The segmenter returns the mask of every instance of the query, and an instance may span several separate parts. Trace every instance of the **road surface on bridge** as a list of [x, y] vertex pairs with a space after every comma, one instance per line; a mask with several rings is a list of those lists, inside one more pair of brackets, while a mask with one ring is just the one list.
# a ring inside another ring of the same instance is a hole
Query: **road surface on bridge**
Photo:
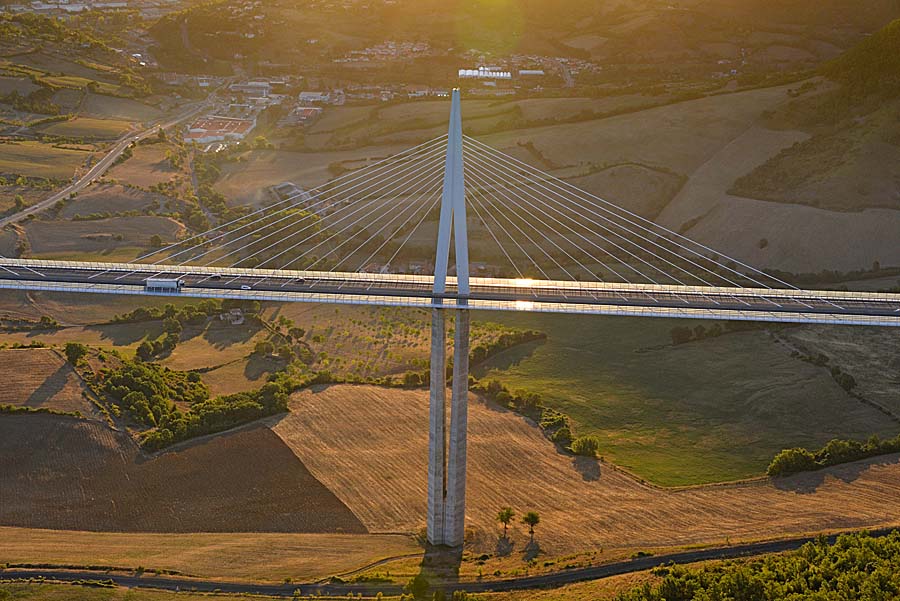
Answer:
[[[432, 276], [288, 271], [130, 264], [113, 264], [13, 259], [0, 259], [0, 287], [108, 293], [237, 298], [302, 302], [368, 303], [424, 307], [434, 306], [543, 312], [599, 313], [614, 314], [618, 311], [668, 317], [675, 316], [717, 319], [753, 319], [768, 321], [886, 325], [900, 325], [900, 294], [770, 289], [669, 286], [492, 278], [472, 278], [468, 297], [458, 296], [453, 277], [449, 279], [446, 294], [434, 294]], [[146, 280], [152, 277], [179, 279], [184, 285], [177, 291], [146, 290]]]

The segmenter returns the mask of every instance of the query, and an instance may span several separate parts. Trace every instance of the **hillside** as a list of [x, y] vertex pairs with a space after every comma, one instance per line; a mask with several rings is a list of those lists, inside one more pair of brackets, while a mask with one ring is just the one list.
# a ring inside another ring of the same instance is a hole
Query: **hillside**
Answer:
[[[900, 87], [900, 18], [864, 40], [847, 52], [822, 67], [821, 72], [834, 83], [817, 82], [805, 84], [798, 98], [766, 116], [777, 127], [803, 129], [811, 134], [808, 138], [795, 142], [736, 180], [729, 191], [733, 195], [783, 203], [797, 203], [834, 211], [860, 211], [879, 208], [900, 210], [900, 101], [896, 98]], [[873, 257], [884, 262], [886, 257]]]
[[838, 82], [852, 93], [860, 96], [871, 93], [890, 94], [900, 91], [900, 19], [897, 19], [861, 42], [856, 46], [835, 60], [825, 65], [822, 70], [825, 75]]
[[[127, 437], [99, 423], [44, 415], [0, 416], [0, 486], [11, 495], [0, 508], [0, 524], [7, 526], [115, 532], [200, 532], [416, 533], [424, 523], [427, 434], [427, 392], [388, 390], [371, 387], [336, 386], [297, 394], [292, 414], [185, 445], [154, 457], [141, 456]], [[538, 510], [542, 518], [538, 541], [549, 557], [604, 548], [605, 557], [646, 549], [786, 536], [828, 529], [871, 527], [900, 522], [894, 499], [900, 491], [900, 464], [894, 455], [769, 482], [665, 492], [642, 484], [606, 463], [562, 454], [526, 419], [473, 398], [470, 402], [468, 517], [472, 550], [494, 552], [497, 543], [496, 508], [509, 504], [517, 511]], [[524, 535], [519, 524], [512, 526], [513, 556], [518, 556]], [[71, 473], [79, 474], [78, 487], [72, 486]]]

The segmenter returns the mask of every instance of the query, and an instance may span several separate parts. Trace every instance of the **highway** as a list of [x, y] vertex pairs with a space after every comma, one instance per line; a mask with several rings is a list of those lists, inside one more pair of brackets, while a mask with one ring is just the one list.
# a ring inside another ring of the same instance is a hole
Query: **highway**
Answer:
[[206, 104], [201, 104], [162, 123], [157, 123], [142, 131], [129, 133], [124, 136], [95, 164], [84, 174], [73, 183], [43, 200], [17, 213], [0, 219], [0, 228], [19, 222], [30, 216], [48, 209], [71, 194], [79, 192], [91, 184], [106, 171], [125, 150], [128, 146], [156, 134], [159, 128], [166, 129], [190, 118], [206, 108]]
[[[230, 582], [171, 576], [137, 575], [128, 573], [96, 572], [51, 568], [28, 569], [11, 566], [4, 570], [0, 567], [0, 580], [19, 580], [42, 579], [65, 582], [82, 581], [111, 581], [118, 586], [148, 588], [176, 591], [219, 592], [225, 593], [292, 597], [299, 591], [300, 595], [333, 596], [362, 595], [370, 598], [380, 592], [385, 596], [399, 595], [403, 590], [401, 585], [364, 583], [354, 584], [326, 583], [279, 584]], [[448, 592], [459, 590], [476, 593], [524, 590], [552, 587], [643, 571], [669, 564], [686, 564], [704, 561], [730, 559], [757, 555], [793, 551], [819, 537], [808, 536], [775, 541], [759, 542], [641, 557], [607, 564], [567, 570], [540, 575], [498, 580], [486, 580], [446, 583], [442, 586]], [[896, 528], [883, 528], [869, 531], [870, 536], [880, 537], [890, 534]], [[824, 538], [830, 544], [834, 543], [838, 535], [829, 535]]]
[[[404, 306], [488, 309], [542, 312], [612, 313], [611, 309], [631, 311], [650, 316], [671, 316], [792, 322], [900, 325], [900, 295], [850, 292], [698, 287], [502, 279], [472, 278], [469, 296], [458, 295], [455, 279], [450, 278], [446, 292], [434, 294], [431, 276], [284, 271], [131, 264], [110, 264], [12, 259], [0, 259], [0, 287], [50, 289], [54, 283], [79, 292], [112, 292], [122, 294], [154, 294], [311, 302], [334, 302]], [[179, 279], [184, 285], [177, 290], [146, 290], [146, 280], [151, 277]]]

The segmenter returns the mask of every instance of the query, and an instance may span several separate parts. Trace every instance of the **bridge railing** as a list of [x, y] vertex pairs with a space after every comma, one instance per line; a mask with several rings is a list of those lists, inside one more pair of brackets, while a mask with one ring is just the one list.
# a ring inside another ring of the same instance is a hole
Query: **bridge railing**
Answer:
[[408, 307], [426, 309], [436, 307], [448, 309], [461, 308], [490, 311], [515, 311], [657, 318], [684, 318], [714, 320], [762, 321], [792, 323], [886, 326], [900, 327], [900, 311], [896, 317], [846, 313], [813, 313], [797, 311], [777, 311], [680, 307], [642, 306], [513, 300], [445, 299], [439, 306], [428, 296], [396, 296], [372, 294], [342, 294], [311, 292], [221, 289], [190, 287], [177, 292], [147, 291], [140, 287], [124, 284], [59, 282], [31, 280], [0, 279], [0, 288], [64, 292], [89, 292], [110, 294], [205, 298], [226, 298], [281, 302], [304, 302], [326, 304], [365, 305]]

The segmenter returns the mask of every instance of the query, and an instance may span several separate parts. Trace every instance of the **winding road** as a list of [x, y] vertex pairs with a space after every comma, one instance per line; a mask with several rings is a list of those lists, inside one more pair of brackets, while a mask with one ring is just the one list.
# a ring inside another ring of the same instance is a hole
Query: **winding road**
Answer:
[[[0, 580], [20, 580], [43, 579], [51, 581], [70, 582], [85, 580], [110, 581], [116, 585], [131, 588], [135, 587], [179, 591], [214, 592], [290, 597], [296, 595], [346, 596], [347, 594], [373, 596], [380, 592], [384, 595], [400, 595], [403, 586], [396, 584], [355, 584], [333, 583], [280, 584], [242, 583], [168, 576], [114, 574], [106, 572], [48, 569], [28, 569], [12, 567], [0, 570]], [[448, 591], [463, 590], [469, 592], [498, 592], [552, 587], [643, 571], [669, 564], [687, 564], [701, 561], [729, 559], [795, 550], [817, 538], [809, 536], [776, 541], [754, 543], [642, 557], [602, 565], [511, 579], [446, 583], [443, 587]], [[887, 536], [897, 528], [884, 528], [868, 532], [874, 537]], [[838, 535], [834, 534], [825, 537], [829, 543], [834, 543]]]
[[43, 200], [17, 213], [0, 219], [0, 228], [19, 222], [30, 216], [48, 209], [71, 194], [79, 192], [90, 185], [112, 165], [132, 143], [136, 143], [153, 135], [161, 128], [166, 129], [192, 117], [207, 107], [206, 102], [192, 107], [188, 110], [164, 122], [158, 122], [139, 132], [131, 132], [120, 138], [108, 152], [84, 174], [73, 183]]

